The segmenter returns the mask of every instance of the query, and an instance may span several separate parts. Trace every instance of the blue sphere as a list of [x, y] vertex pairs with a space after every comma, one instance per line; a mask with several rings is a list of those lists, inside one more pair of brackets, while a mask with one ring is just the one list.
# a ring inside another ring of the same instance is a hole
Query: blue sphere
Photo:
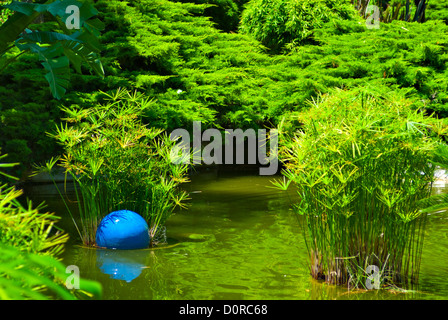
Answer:
[[139, 214], [129, 210], [119, 210], [111, 213], [102, 219], [96, 233], [96, 240], [97, 246], [110, 249], [139, 249], [148, 247], [150, 241], [148, 224], [146, 222]]

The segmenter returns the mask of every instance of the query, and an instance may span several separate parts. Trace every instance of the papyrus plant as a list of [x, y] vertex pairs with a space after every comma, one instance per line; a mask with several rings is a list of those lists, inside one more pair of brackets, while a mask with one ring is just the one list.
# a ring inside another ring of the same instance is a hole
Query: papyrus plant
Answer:
[[[84, 245], [94, 245], [97, 226], [103, 217], [114, 210], [125, 209], [137, 212], [146, 219], [150, 228], [150, 236], [153, 242], [176, 206], [182, 206], [187, 197], [187, 193], [179, 188], [180, 184], [187, 182], [187, 165], [172, 163], [170, 157], [171, 148], [175, 143], [160, 129], [151, 128], [143, 124], [140, 115], [146, 109], [151, 107], [152, 103], [141, 94], [129, 92], [125, 90], [118, 90], [110, 94], [104, 93], [103, 102], [88, 109], [64, 108], [68, 115], [64, 124], [60, 125], [52, 136], [63, 146], [64, 152], [58, 162], [74, 180], [80, 216], [76, 225]], [[56, 159], [46, 164], [49, 170], [57, 163]], [[76, 217], [72, 216], [76, 224]]]
[[[11, 168], [19, 164], [17, 163], [6, 163], [0, 162], [0, 244], [12, 246], [24, 251], [47, 255], [55, 256], [59, 255], [63, 252], [65, 243], [68, 239], [68, 234], [65, 233], [55, 224], [60, 218], [49, 212], [43, 213], [44, 203], [34, 207], [30, 200], [22, 201], [23, 195], [23, 190], [2, 182], [1, 178], [6, 177], [13, 180], [19, 179], [4, 172], [4, 168]], [[0, 155], [0, 161], [6, 157], [6, 154]]]
[[[53, 299], [74, 299], [79, 296], [85, 298], [86, 296], [100, 298], [102, 290], [100, 283], [80, 278], [80, 286], [76, 292], [67, 290], [64, 283], [67, 277], [65, 266], [59, 260], [69, 235], [59, 229], [55, 224], [59, 218], [51, 213], [42, 213], [43, 205], [34, 207], [29, 200], [25, 206], [20, 199], [23, 195], [23, 191], [0, 181], [0, 300], [15, 300], [32, 299], [36, 300]], [[0, 162], [0, 177], [5, 176], [9, 179], [18, 180], [14, 177], [3, 172], [4, 168], [14, 167], [18, 163], [6, 163]], [[7, 156], [0, 154], [0, 161]]]
[[295, 183], [297, 190], [297, 213], [303, 216], [305, 236], [309, 252], [311, 273], [314, 278], [323, 279], [331, 283], [365, 287], [367, 275], [366, 270], [369, 265], [377, 265], [383, 283], [405, 284], [418, 279], [419, 268], [425, 229], [426, 214], [420, 210], [419, 201], [429, 196], [433, 182], [435, 165], [431, 164], [432, 154], [438, 142], [439, 134], [447, 133], [440, 121], [426, 114], [400, 92], [378, 94], [359, 89], [354, 91], [338, 90], [313, 102], [308, 110], [297, 115], [296, 120], [301, 124], [297, 131], [289, 134], [283, 133], [280, 154], [285, 164], [284, 175]]

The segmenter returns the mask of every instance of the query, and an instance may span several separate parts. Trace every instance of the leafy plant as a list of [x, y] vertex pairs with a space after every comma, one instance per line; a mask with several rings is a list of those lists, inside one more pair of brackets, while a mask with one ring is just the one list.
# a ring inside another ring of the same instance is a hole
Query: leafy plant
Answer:
[[446, 130], [440, 130], [440, 121], [420, 111], [420, 105], [406, 98], [405, 92], [395, 90], [384, 94], [382, 90], [360, 89], [353, 90], [335, 90], [312, 102], [309, 110], [296, 114], [296, 121], [302, 124], [295, 133], [284, 132], [280, 153], [285, 164], [284, 176], [296, 184], [299, 199], [296, 208], [298, 214], [303, 216], [305, 236], [310, 257], [310, 269], [313, 276], [335, 284], [364, 285], [368, 265], [376, 265], [382, 272], [383, 278], [392, 283], [407, 284], [418, 280], [420, 261], [426, 221], [426, 213], [420, 210], [420, 201], [430, 195], [435, 167], [431, 161], [439, 139], [446, 135]]
[[[45, 77], [49, 84], [51, 92], [55, 98], [60, 99], [64, 94], [69, 85], [70, 63], [72, 63], [76, 71], [81, 73], [81, 64], [84, 60], [94, 72], [101, 76], [105, 74], [98, 56], [100, 50], [97, 38], [103, 26], [99, 20], [88, 20], [97, 13], [96, 9], [86, 2], [82, 3], [74, 0], [59, 0], [55, 1], [47, 1], [45, 4], [14, 2], [3, 6], [17, 12], [0, 27], [0, 53], [3, 54], [11, 48], [10, 43], [14, 41], [15, 45], [20, 49], [21, 53], [5, 62], [0, 70], [0, 72], [15, 59], [27, 51], [37, 54], [47, 72]], [[44, 13], [50, 13], [58, 23], [59, 26], [66, 34], [50, 31], [32, 31], [26, 28], [36, 17]], [[65, 12], [68, 5], [76, 5], [79, 9], [79, 22], [80, 30], [70, 32], [64, 24], [69, 15]]]
[[[0, 186], [0, 243], [13, 246], [25, 251], [55, 256], [60, 254], [63, 250], [65, 242], [68, 240], [68, 235], [54, 225], [60, 218], [51, 213], [41, 213], [43, 205], [33, 208], [32, 204], [29, 200], [24, 207], [18, 199], [23, 195], [23, 191], [4, 184]], [[0, 168], [14, 167], [16, 164], [11, 164], [0, 163]], [[17, 179], [12, 176], [0, 171], [1, 174], [9, 178]], [[1, 155], [0, 159], [4, 158], [7, 155]]]
[[[0, 11], [0, 25], [4, 23], [9, 17], [10, 16], [11, 16], [13, 12], [12, 11], [8, 9], [5, 9]], [[5, 1], [2, 1], [0, 2], [0, 6], [12, 2], [9, 0]]]
[[228, 32], [231, 31], [236, 32], [238, 28], [239, 21], [243, 3], [246, 3], [248, 0], [206, 0], [181, 0], [181, 2], [191, 2], [199, 4], [206, 4], [210, 5], [204, 10], [204, 15], [210, 16], [212, 20], [216, 25], [218, 29]]
[[312, 42], [312, 36], [313, 30], [323, 26], [327, 22], [339, 19], [356, 20], [357, 16], [355, 11], [348, 1], [318, 0], [319, 1], [297, 0], [292, 1], [278, 0], [251, 0], [247, 5], [242, 15], [241, 22], [240, 31], [253, 36], [275, 52], [281, 50], [285, 45], [294, 46]]
[[446, 24], [448, 21], [448, 2], [444, 1], [428, 1], [427, 6], [426, 12], [425, 16], [427, 21], [432, 20], [441, 20], [445, 22]]
[[[0, 163], [0, 168], [11, 168], [19, 164], [17, 163]], [[8, 174], [2, 171], [5, 169], [1, 169], [3, 170], [0, 170], [0, 177], [3, 176], [8, 178], [10, 179], [17, 180], [19, 179], [15, 177]], [[0, 155], [0, 160], [5, 158], [8, 155], [6, 154], [2, 154], [4, 155]]]
[[91, 297], [100, 298], [102, 294], [102, 287], [98, 282], [84, 279], [80, 279], [78, 292], [76, 293], [67, 289], [65, 285], [67, 277], [66, 268], [62, 263], [51, 256], [46, 256], [33, 253], [26, 253], [11, 246], [6, 246], [0, 243], [0, 300], [44, 300], [55, 299], [74, 300], [78, 297]]
[[50, 213], [39, 213], [43, 209], [43, 205], [33, 208], [31, 202], [28, 203], [28, 207], [24, 207], [18, 202], [18, 198], [23, 194], [22, 190], [17, 190], [13, 187], [7, 187], [4, 185], [0, 187], [0, 239], [1, 243], [6, 243], [30, 252], [40, 252], [52, 255], [57, 255], [62, 252], [64, 243], [68, 240], [68, 235], [56, 229], [55, 222], [60, 218]]
[[[151, 243], [155, 244], [158, 233], [164, 225], [176, 206], [183, 206], [188, 194], [179, 189], [180, 184], [187, 182], [187, 164], [172, 164], [170, 153], [175, 143], [160, 129], [149, 128], [140, 121], [141, 113], [152, 106], [152, 101], [137, 92], [131, 93], [123, 88], [110, 93], [104, 93], [103, 103], [88, 109], [64, 108], [67, 114], [66, 123], [57, 127], [56, 133], [51, 134], [64, 148], [64, 153], [60, 160], [60, 165], [74, 178], [80, 217], [80, 227], [76, 224], [76, 219], [72, 216], [83, 243], [87, 245], [94, 245], [97, 226], [102, 218], [112, 211], [126, 209], [139, 213], [146, 219], [150, 228]], [[50, 172], [59, 159], [53, 159], [44, 167]]]
[[[54, 224], [59, 218], [49, 213], [39, 213], [43, 206], [33, 208], [30, 201], [26, 208], [18, 201], [23, 192], [5, 184], [0, 186], [0, 300], [11, 299], [35, 299], [39, 300], [54, 299], [74, 299], [78, 297], [101, 297], [101, 288], [100, 283], [80, 278], [78, 292], [69, 291], [65, 286], [67, 276], [65, 266], [56, 258], [64, 250], [64, 246], [69, 236], [57, 228]], [[0, 168], [8, 168], [17, 165], [13, 163], [0, 163]], [[5, 176], [11, 179], [16, 178], [1, 172]], [[0, 159], [5, 158], [3, 154]]]

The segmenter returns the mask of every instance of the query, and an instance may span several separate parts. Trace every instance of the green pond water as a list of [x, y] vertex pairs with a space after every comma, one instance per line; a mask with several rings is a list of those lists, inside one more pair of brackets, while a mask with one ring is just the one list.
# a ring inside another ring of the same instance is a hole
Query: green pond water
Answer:
[[[41, 185], [26, 189], [27, 196], [38, 202], [45, 200], [49, 210], [63, 217], [59, 225], [72, 235], [63, 257], [64, 265], [78, 265], [81, 277], [98, 281], [103, 285], [103, 300], [116, 299], [239, 299], [273, 300], [314, 299], [448, 299], [448, 215], [444, 213], [430, 214], [427, 228], [418, 291], [405, 293], [396, 291], [376, 290], [357, 292], [349, 291], [345, 288], [326, 284], [312, 279], [308, 271], [306, 250], [297, 219], [290, 209], [294, 192], [283, 192], [268, 188], [273, 177], [219, 172], [215, 169], [193, 175], [185, 188], [191, 192], [190, 209], [178, 211], [169, 220], [166, 226], [168, 245], [155, 249], [133, 250], [100, 250], [82, 247], [66, 211], [51, 185]], [[445, 192], [445, 187], [439, 187], [434, 192]]]

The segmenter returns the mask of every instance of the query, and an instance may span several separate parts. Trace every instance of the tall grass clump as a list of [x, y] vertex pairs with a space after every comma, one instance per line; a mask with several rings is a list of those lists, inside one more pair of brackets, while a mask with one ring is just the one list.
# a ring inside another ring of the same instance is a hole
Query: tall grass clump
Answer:
[[68, 115], [65, 123], [57, 127], [57, 132], [51, 135], [64, 147], [64, 154], [59, 158], [48, 162], [46, 167], [50, 172], [57, 162], [73, 179], [75, 184], [76, 202], [78, 203], [79, 217], [72, 216], [83, 243], [87, 245], [95, 245], [95, 236], [97, 227], [102, 218], [109, 213], [116, 210], [125, 209], [139, 213], [149, 223], [151, 243], [153, 246], [161, 234], [162, 228], [176, 206], [183, 206], [188, 194], [180, 188], [180, 184], [187, 182], [187, 165], [171, 163], [170, 152], [174, 144], [162, 129], [156, 129], [145, 126], [140, 118], [141, 113], [152, 106], [152, 102], [137, 92], [133, 93], [120, 89], [111, 93], [104, 93], [104, 101], [88, 109], [72, 107], [64, 110]]
[[309, 254], [311, 275], [317, 279], [324, 279], [331, 284], [343, 284], [352, 287], [365, 287], [375, 268], [382, 284], [406, 285], [417, 281], [418, 277], [425, 230], [426, 214], [420, 208], [420, 201], [430, 196], [435, 167], [431, 162], [433, 152], [437, 147], [440, 137], [446, 133], [441, 122], [419, 110], [417, 103], [407, 99], [403, 92], [383, 93], [368, 92], [364, 89], [345, 91], [339, 89], [331, 94], [327, 94], [312, 102], [309, 109], [294, 116], [300, 128], [294, 133], [295, 126], [290, 125], [288, 132], [281, 128], [283, 138], [280, 154], [285, 164], [284, 175], [296, 184], [298, 195], [297, 211], [304, 223], [303, 228]]

